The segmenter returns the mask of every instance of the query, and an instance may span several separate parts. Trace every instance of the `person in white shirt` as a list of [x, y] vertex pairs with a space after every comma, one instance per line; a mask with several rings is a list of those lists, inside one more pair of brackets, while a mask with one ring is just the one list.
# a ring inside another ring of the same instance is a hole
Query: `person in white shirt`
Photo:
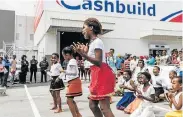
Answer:
[[156, 66], [154, 66], [153, 71], [152, 80], [152, 84], [155, 90], [155, 94], [156, 102], [160, 101], [160, 95], [163, 94], [164, 94], [163, 82], [164, 83], [165, 83], [162, 75], [160, 75], [160, 67]]
[[135, 55], [134, 57], [133, 55], [133, 58], [130, 62], [130, 69], [132, 72], [132, 74], [137, 66], [138, 62]]
[[[111, 110], [110, 106], [110, 102], [111, 96], [114, 92], [115, 82], [115, 75], [112, 71], [110, 67], [106, 64], [105, 55], [105, 49], [103, 41], [99, 38], [98, 39], [98, 35], [102, 33], [102, 26], [100, 22], [95, 18], [89, 18], [84, 21], [82, 33], [84, 36], [84, 38], [89, 40], [90, 42], [89, 47], [86, 45], [78, 43], [73, 45], [74, 48], [77, 53], [78, 53], [87, 60], [92, 63], [91, 68], [90, 66], [91, 74], [91, 80], [89, 90], [90, 88], [89, 102], [89, 106], [95, 117], [104, 117], [102, 116], [109, 117], [114, 117], [114, 115]], [[100, 107], [98, 106], [99, 104], [100, 106]]]
[[144, 60], [141, 59], [138, 61], [138, 65], [135, 69], [133, 75], [133, 77], [132, 77], [135, 83], [138, 83], [137, 78], [137, 77], [140, 72], [149, 72], [148, 68], [145, 66]]
[[172, 82], [172, 87], [175, 92], [176, 93], [170, 93], [169, 92], [168, 97], [170, 101], [170, 107], [172, 108], [172, 112], [170, 112], [166, 113], [165, 117], [182, 117], [182, 109], [183, 111], [182, 104], [182, 94], [183, 96], [182, 89], [182, 78], [178, 77], [174, 77], [173, 81]]
[[132, 74], [130, 70], [125, 70], [123, 74], [123, 76], [125, 80], [124, 84], [120, 85], [121, 86], [119, 87], [124, 89], [124, 95], [121, 100], [117, 103], [116, 108], [119, 110], [123, 110], [135, 99], [134, 90], [134, 89], [131, 85], [132, 79], [131, 78]]
[[50, 73], [52, 80], [50, 86], [50, 91], [53, 98], [54, 105], [52, 109], [50, 110], [56, 110], [55, 113], [59, 113], [63, 111], [61, 105], [60, 89], [61, 90], [63, 90], [65, 87], [63, 82], [62, 79], [59, 78], [59, 76], [63, 70], [61, 64], [57, 61], [59, 61], [59, 57], [58, 53], [53, 53], [51, 58], [52, 64], [51, 68]]
[[118, 70], [117, 77], [117, 82], [115, 88], [115, 95], [119, 96], [123, 95], [123, 90], [124, 92], [123, 88], [120, 88], [120, 85], [124, 85], [125, 81], [124, 77], [123, 79], [122, 71], [120, 70]]
[[166, 50], [163, 50], [162, 55], [160, 58], [160, 65], [166, 65], [167, 63], [167, 61], [169, 56], [166, 54]]
[[140, 104], [138, 108], [129, 116], [131, 117], [155, 117], [155, 115], [153, 111], [153, 106], [152, 102], [156, 101], [155, 100], [155, 91], [152, 85], [150, 84], [151, 76], [148, 72], [142, 72], [141, 75], [141, 83], [144, 85], [140, 87], [140, 92], [136, 92], [138, 93], [137, 97], [143, 100]]
[[71, 112], [73, 116], [74, 117], [81, 117], [81, 113], [80, 115], [79, 110], [77, 106], [75, 100], [74, 102], [74, 97], [81, 96], [82, 94], [82, 90], [81, 81], [79, 77], [79, 72], [77, 62], [74, 58], [73, 55], [74, 51], [73, 51], [72, 47], [65, 47], [62, 51], [62, 55], [63, 55], [65, 60], [68, 62], [66, 70], [62, 71], [63, 72], [65, 73], [66, 79], [68, 82], [67, 90], [66, 95], [67, 99], [67, 103]]

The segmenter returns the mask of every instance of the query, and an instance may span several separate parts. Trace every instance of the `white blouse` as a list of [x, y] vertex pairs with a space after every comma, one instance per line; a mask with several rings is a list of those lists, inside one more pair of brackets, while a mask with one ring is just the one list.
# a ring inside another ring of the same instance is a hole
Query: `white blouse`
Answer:
[[[176, 96], [175, 94], [175, 100], [177, 104], [179, 101], [180, 95], [182, 95], [182, 92], [179, 92]], [[173, 111], [177, 111], [177, 110], [174, 105], [173, 103], [172, 105], [172, 109]], [[179, 109], [182, 110], [183, 108]]]
[[[131, 78], [130, 80], [126, 82], [125, 80], [124, 85], [131, 88], [132, 88], [131, 83], [130, 85]], [[124, 89], [124, 92], [135, 92], [128, 89]]]
[[70, 59], [72, 60], [69, 60], [66, 71], [65, 76], [66, 74], [66, 79], [69, 81], [75, 79], [79, 77], [79, 72], [77, 62], [75, 59]]
[[[140, 87], [141, 91], [143, 96], [146, 97], [151, 98], [151, 95], [154, 94], [155, 94], [155, 90], [151, 84], [145, 93], [143, 90], [143, 86]], [[144, 102], [148, 102], [150, 101], [144, 100]]]
[[102, 62], [107, 62], [105, 60], [105, 56], [104, 45], [101, 39], [98, 38], [94, 40], [90, 43], [88, 52], [88, 56], [95, 58], [95, 49], [101, 49], [102, 51]]
[[63, 70], [61, 64], [59, 63], [55, 63], [57, 64], [53, 64], [51, 67], [51, 71], [50, 69], [51, 76], [59, 76], [62, 70]]

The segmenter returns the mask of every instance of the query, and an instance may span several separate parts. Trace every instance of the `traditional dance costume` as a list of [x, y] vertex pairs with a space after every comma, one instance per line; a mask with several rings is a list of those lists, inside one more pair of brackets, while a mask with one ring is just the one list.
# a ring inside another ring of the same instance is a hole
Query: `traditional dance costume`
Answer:
[[[183, 113], [182, 115], [182, 110], [183, 108], [182, 108], [179, 110], [178, 111], [172, 103], [172, 109], [173, 111], [172, 112], [168, 112], [165, 116], [166, 117], [182, 117]], [[182, 92], [180, 92], [176, 95], [175, 96], [175, 100], [177, 104], [179, 102], [179, 98], [181, 94], [182, 96]]]
[[[118, 110], [123, 110], [135, 99], [134, 92], [128, 89], [124, 89], [124, 95], [120, 101], [118, 102], [116, 106]], [[132, 80], [127, 80], [129, 81], [125, 81], [124, 85], [128, 87], [133, 87], [130, 85], [130, 81]]]
[[89, 90], [90, 88], [90, 94], [89, 98], [92, 100], [102, 100], [109, 97], [114, 94], [115, 80], [115, 75], [112, 71], [112, 69], [104, 62], [106, 62], [105, 59], [104, 45], [101, 39], [97, 38], [90, 43], [89, 47], [88, 56], [95, 58], [95, 49], [101, 49], [102, 51], [102, 64], [99, 66], [93, 65], [89, 68], [91, 68], [91, 80]]
[[[132, 117], [155, 117], [155, 115], [153, 111], [153, 106], [152, 102], [148, 101], [144, 99], [143, 100], [140, 104], [138, 108], [129, 116]], [[155, 92], [155, 91], [152, 85], [151, 84], [145, 93], [143, 90], [143, 86], [142, 86], [140, 91], [141, 91], [143, 96], [146, 97], [150, 98], [151, 95], [156, 93]]]
[[51, 67], [51, 71], [50, 69], [52, 80], [50, 86], [50, 91], [54, 91], [63, 90], [65, 87], [62, 79], [59, 78], [59, 77], [61, 70], [63, 70], [61, 66], [61, 64], [57, 63], [55, 65], [54, 63]]
[[81, 96], [82, 94], [82, 88], [81, 81], [79, 77], [79, 72], [77, 62], [75, 59], [71, 59], [68, 63], [65, 75], [66, 75], [66, 79], [68, 80], [68, 84], [67, 88], [66, 97], [72, 97]]

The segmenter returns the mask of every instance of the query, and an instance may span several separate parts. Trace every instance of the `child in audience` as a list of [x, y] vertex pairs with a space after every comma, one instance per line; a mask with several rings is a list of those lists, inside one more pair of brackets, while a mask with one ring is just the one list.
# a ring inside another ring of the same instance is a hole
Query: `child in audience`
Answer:
[[130, 84], [130, 83], [132, 80], [131, 75], [132, 77], [132, 74], [130, 70], [125, 70], [123, 74], [123, 77], [125, 80], [124, 86], [123, 84], [119, 86], [121, 87], [119, 88], [124, 88], [124, 95], [122, 99], [118, 102], [116, 106], [118, 110], [124, 110], [135, 98], [134, 93], [134, 89]]
[[117, 77], [117, 81], [116, 79], [117, 82], [115, 88], [115, 94], [116, 96], [120, 96], [123, 95], [124, 89], [119, 87], [121, 86], [119, 85], [124, 85], [125, 79], [123, 77], [121, 70], [118, 70]]
[[136, 92], [138, 93], [137, 97], [143, 100], [140, 104], [138, 108], [129, 116], [132, 117], [155, 117], [153, 110], [152, 102], [156, 101], [155, 100], [155, 91], [152, 85], [150, 84], [151, 76], [148, 72], [142, 72], [141, 75], [141, 82], [143, 85], [144, 86], [140, 87], [140, 92]]
[[164, 95], [167, 101], [169, 101], [168, 94], [168, 92], [174, 93], [175, 92], [172, 88], [172, 84], [173, 78], [177, 76], [177, 72], [173, 70], [169, 72], [169, 76], [170, 82], [169, 80], [170, 83], [164, 88], [165, 90], [165, 94]]
[[[124, 111], [125, 113], [130, 114], [134, 112], [138, 107], [142, 101], [142, 100], [143, 99], [136, 97], [134, 101], [127, 106]], [[132, 83], [131, 84], [134, 89], [136, 89], [135, 92], [136, 90], [136, 94], [137, 96], [140, 91], [140, 87], [142, 86], [141, 83], [141, 73], [139, 73], [137, 78], [138, 84], [134, 85], [136, 84]]]
[[174, 77], [174, 79], [172, 81], [172, 87], [175, 92], [176, 90], [176, 93], [175, 94], [171, 93], [168, 94], [168, 97], [170, 101], [170, 105], [172, 109], [172, 112], [167, 113], [165, 116], [166, 117], [182, 117], [182, 78], [178, 77]]

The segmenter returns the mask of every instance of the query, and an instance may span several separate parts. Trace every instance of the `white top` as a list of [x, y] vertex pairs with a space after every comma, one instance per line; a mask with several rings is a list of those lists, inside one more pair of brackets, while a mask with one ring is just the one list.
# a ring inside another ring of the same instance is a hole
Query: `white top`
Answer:
[[[177, 104], [179, 101], [180, 95], [182, 95], [182, 92], [179, 92], [176, 96], [175, 94], [175, 100]], [[174, 105], [173, 103], [172, 105], [172, 110], [175, 111], [177, 110]], [[182, 110], [183, 108], [179, 109]]]
[[50, 69], [51, 76], [59, 76], [62, 70], [63, 70], [61, 64], [59, 63], [55, 63], [57, 64], [53, 64], [51, 67], [51, 71]]
[[137, 81], [137, 77], [138, 73], [143, 72], [147, 72], [148, 70], [148, 68], [147, 67], [143, 67], [142, 70], [140, 67], [136, 67], [135, 70], [134, 74], [133, 75], [133, 79], [136, 83]]
[[[151, 98], [151, 95], [154, 94], [155, 94], [155, 90], [151, 84], [145, 93], [144, 91], [143, 93], [143, 86], [140, 87], [141, 90], [139, 91], [141, 91], [143, 96], [146, 97]], [[144, 102], [151, 102], [149, 101], [148, 101], [144, 99]]]
[[90, 43], [88, 52], [88, 56], [93, 57], [91, 58], [95, 58], [95, 49], [101, 49], [102, 51], [102, 56], [103, 54], [102, 58], [102, 62], [106, 63], [104, 62], [106, 62], [105, 59], [105, 54], [104, 45], [101, 39], [97, 38], [95, 40]]
[[181, 58], [179, 57], [177, 57], [177, 59], [180, 63], [181, 62]]
[[132, 71], [137, 67], [138, 61], [137, 60], [135, 61], [136, 60], [131, 60], [130, 63], [130, 70]]
[[[133, 88], [132, 87], [130, 83], [131, 80], [130, 80], [126, 82], [125, 80], [124, 84], [125, 86]], [[124, 89], [124, 92], [135, 92], [128, 89]]]
[[75, 79], [79, 77], [79, 72], [77, 62], [75, 59], [70, 59], [72, 60], [69, 60], [66, 71], [66, 79], [69, 81]]
[[90, 68], [91, 65], [89, 61], [85, 60], [84, 63], [84, 68]]
[[[163, 76], [161, 75], [157, 75], [159, 76], [152, 75], [152, 85], [157, 88], [160, 87], [164, 86], [163, 85], [163, 80]], [[162, 84], [162, 85], [161, 85], [156, 84], [156, 82], [160, 83], [161, 84]]]
[[167, 59], [168, 59], [168, 55], [164, 55], [166, 56], [161, 56], [160, 59], [160, 64], [162, 65], [166, 65]]
[[125, 81], [122, 75], [118, 77], [118, 81], [117, 85], [120, 86], [118, 85], [122, 85], [126, 82]]

